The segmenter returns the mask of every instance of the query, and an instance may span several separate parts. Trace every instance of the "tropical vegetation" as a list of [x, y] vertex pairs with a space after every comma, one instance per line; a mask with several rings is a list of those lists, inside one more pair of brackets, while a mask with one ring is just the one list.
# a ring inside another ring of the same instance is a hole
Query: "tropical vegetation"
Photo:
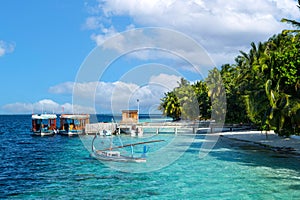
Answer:
[[161, 103], [159, 109], [162, 110], [164, 115], [173, 118], [174, 121], [182, 119], [190, 119], [194, 120], [199, 118], [202, 119], [209, 119], [211, 116], [211, 102], [208, 95], [208, 89], [206, 83], [203, 81], [199, 81], [191, 85], [188, 81], [182, 78], [180, 82], [178, 87], [174, 88], [174, 90], [170, 92], [165, 93], [165, 97], [161, 99]]
[[[162, 110], [164, 115], [171, 117], [175, 120], [184, 119], [214, 119], [218, 122], [217, 116], [226, 116], [225, 123], [251, 123], [261, 130], [273, 130], [280, 135], [300, 134], [300, 30], [300, 23], [294, 20], [282, 19], [282, 22], [286, 22], [292, 24], [297, 30], [285, 30], [264, 42], [252, 43], [249, 52], [241, 52], [236, 58], [233, 64], [223, 64], [220, 69], [215, 68], [210, 71], [207, 78], [192, 84], [185, 80], [181, 79], [179, 86], [172, 91], [165, 94], [165, 97], [161, 99], [161, 104], [159, 109]], [[300, 0], [298, 6], [300, 10]]]

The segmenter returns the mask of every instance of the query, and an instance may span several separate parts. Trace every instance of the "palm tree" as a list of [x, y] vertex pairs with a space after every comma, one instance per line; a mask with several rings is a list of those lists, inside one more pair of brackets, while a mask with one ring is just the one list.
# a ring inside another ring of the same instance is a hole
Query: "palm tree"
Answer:
[[245, 106], [244, 101], [241, 97], [238, 84], [236, 84], [238, 73], [238, 72], [237, 68], [233, 65], [225, 64], [226, 65], [222, 65], [221, 70], [220, 72], [222, 77], [226, 93], [227, 103], [226, 123], [238, 123], [249, 122], [249, 118], [247, 116], [246, 110]]
[[227, 106], [226, 101], [226, 94], [221, 75], [218, 69], [214, 68], [213, 70], [209, 71], [208, 77], [206, 79], [206, 83], [209, 89], [208, 94], [208, 95], [211, 99], [212, 105], [211, 118], [215, 120], [217, 121], [215, 122], [221, 122], [221, 123], [225, 121], [226, 110]]
[[198, 81], [192, 85], [194, 91], [199, 105], [199, 109], [200, 119], [210, 119], [211, 115], [211, 103], [210, 99], [208, 95], [208, 89], [207, 84], [203, 81]]
[[300, 73], [298, 60], [300, 56], [299, 50], [299, 34], [279, 34], [278, 36], [270, 38], [267, 45], [266, 52], [268, 56], [266, 63], [268, 66], [268, 70], [265, 70], [265, 78], [267, 78], [265, 85], [265, 92], [268, 98], [269, 104], [269, 108], [264, 121], [266, 126], [273, 127], [279, 135], [289, 135], [293, 133], [299, 133], [300, 123], [299, 121], [300, 117], [300, 84], [299, 86], [300, 81], [299, 77]]
[[254, 42], [252, 42], [250, 51], [247, 53], [240, 51], [241, 55], [236, 58], [237, 68], [236, 82], [238, 93], [241, 95], [245, 104], [246, 111], [248, 116], [251, 121], [262, 128], [263, 117], [265, 114], [268, 103], [268, 100], [266, 96], [264, 87], [265, 83], [265, 78], [264, 69], [269, 67], [265, 65], [265, 60], [267, 60], [267, 56], [265, 52], [266, 45], [260, 42], [257, 46]]
[[180, 104], [177, 97], [173, 91], [165, 93], [165, 97], [161, 99], [161, 103], [158, 109], [163, 111], [163, 115], [170, 117], [174, 120], [179, 120], [181, 116], [181, 109]]
[[276, 132], [280, 135], [290, 135], [291, 127], [291, 118], [294, 114], [291, 109], [296, 109], [290, 106], [290, 95], [286, 94], [287, 93], [280, 92], [280, 80], [276, 85], [276, 86], [273, 91], [272, 87], [271, 89], [272, 84], [272, 80], [268, 80], [265, 87], [266, 89], [266, 93], [270, 103], [270, 111], [268, 116], [267, 117], [266, 124], [274, 127]]
[[[290, 24], [296, 28], [296, 30], [284, 30], [283, 33], [294, 32], [300, 32], [300, 22], [294, 20], [283, 18], [282, 17], [281, 22], [282, 22]], [[299, 9], [300, 11], [300, 0], [298, 0], [298, 4], [297, 6]]]

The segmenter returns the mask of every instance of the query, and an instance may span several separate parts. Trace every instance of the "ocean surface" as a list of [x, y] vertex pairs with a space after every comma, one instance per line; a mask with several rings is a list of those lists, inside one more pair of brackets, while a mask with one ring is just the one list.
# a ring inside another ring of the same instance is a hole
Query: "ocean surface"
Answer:
[[[51, 137], [31, 137], [31, 115], [1, 115], [0, 121], [0, 198], [11, 199], [269, 199], [300, 199], [300, 158], [291, 157], [276, 153], [243, 143], [235, 142], [220, 138], [213, 148], [206, 156], [199, 158], [199, 151], [203, 143], [208, 142], [205, 135], [192, 136], [194, 140], [190, 143], [186, 143], [186, 136], [167, 134], [152, 135], [144, 138], [132, 138], [125, 136], [116, 139], [125, 143], [134, 141], [138, 142], [149, 139], [162, 139], [166, 142], [149, 144], [150, 148], [147, 163], [110, 165], [91, 158], [88, 146], [94, 136], [74, 137], [66, 137], [58, 135]], [[165, 149], [179, 156], [173, 160], [168, 160], [170, 154], [166, 151], [157, 157], [156, 152], [163, 148], [165, 144]], [[111, 116], [99, 115], [98, 120], [111, 121]], [[163, 167], [159, 165], [167, 160], [171, 162]], [[175, 140], [176, 138], [177, 142], [175, 146], [167, 146]], [[149, 170], [136, 172], [144, 167]], [[182, 146], [188, 147], [183, 152]], [[142, 119], [148, 120], [149, 116]]]

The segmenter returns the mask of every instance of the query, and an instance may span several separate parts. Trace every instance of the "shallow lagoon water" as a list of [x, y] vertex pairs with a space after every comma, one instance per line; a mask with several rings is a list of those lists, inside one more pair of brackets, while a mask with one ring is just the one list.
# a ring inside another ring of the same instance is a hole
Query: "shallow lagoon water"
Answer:
[[[63, 137], [59, 136], [49, 137], [31, 137], [30, 132], [30, 116], [0, 116], [0, 147], [1, 151], [0, 170], [0, 198], [17, 199], [176, 199], [300, 199], [300, 159], [283, 155], [251, 146], [245, 143], [232, 142], [221, 137], [210, 154], [199, 160], [199, 150], [201, 146], [201, 140], [205, 139], [203, 135], [198, 135], [195, 140], [179, 159], [164, 168], [155, 171], [144, 173], [130, 173], [114, 170], [108, 166], [90, 157], [89, 152], [84, 146], [80, 138], [76, 137]], [[174, 136], [162, 133], [159, 137], [168, 140]], [[86, 140], [91, 140], [93, 136], [88, 136]], [[151, 150], [155, 151], [155, 145]]]

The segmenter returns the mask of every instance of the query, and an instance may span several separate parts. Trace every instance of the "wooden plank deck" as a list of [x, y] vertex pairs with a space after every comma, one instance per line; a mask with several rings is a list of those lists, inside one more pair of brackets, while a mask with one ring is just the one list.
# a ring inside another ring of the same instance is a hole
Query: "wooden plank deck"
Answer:
[[122, 130], [127, 133], [132, 133], [132, 131], [136, 131], [137, 134], [142, 131], [143, 132], [155, 132], [158, 134], [161, 132], [171, 132], [177, 134], [183, 132], [191, 132], [195, 135], [199, 131], [203, 133], [210, 133], [223, 132], [241, 130], [249, 130], [249, 126], [245, 126], [234, 124], [230, 124], [224, 125], [215, 123], [203, 122], [166, 122], [162, 123], [152, 122], [145, 122], [141, 123], [104, 123], [86, 124], [86, 134], [94, 134], [102, 130], [110, 130], [120, 134]]

